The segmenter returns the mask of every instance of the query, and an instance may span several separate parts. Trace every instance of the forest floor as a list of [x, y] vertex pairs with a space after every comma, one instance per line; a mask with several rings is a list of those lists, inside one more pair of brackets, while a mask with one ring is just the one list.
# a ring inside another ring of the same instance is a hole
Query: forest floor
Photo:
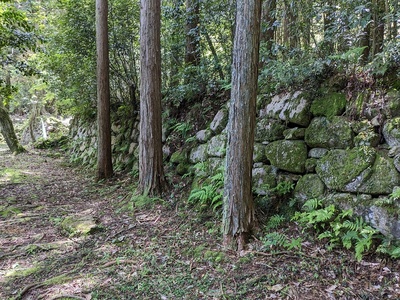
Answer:
[[[238, 253], [224, 251], [220, 244], [220, 220], [211, 214], [201, 213], [187, 206], [178, 194], [165, 200], [159, 199], [151, 202], [143, 198], [142, 204], [134, 208], [131, 200], [135, 183], [129, 175], [119, 176], [108, 182], [95, 182], [90, 172], [71, 167], [57, 152], [34, 150], [16, 157], [0, 146], [0, 299], [212, 299], [400, 299], [400, 262], [371, 255], [366, 256], [361, 262], [357, 262], [352, 253], [341, 249], [327, 252], [323, 244], [312, 240], [303, 243], [301, 250], [269, 252], [261, 251], [260, 242], [255, 236], [249, 251]], [[62, 229], [62, 223], [70, 216], [83, 216], [96, 221], [96, 228], [88, 234], [72, 234]], [[295, 235], [300, 233], [295, 226], [286, 229]]]

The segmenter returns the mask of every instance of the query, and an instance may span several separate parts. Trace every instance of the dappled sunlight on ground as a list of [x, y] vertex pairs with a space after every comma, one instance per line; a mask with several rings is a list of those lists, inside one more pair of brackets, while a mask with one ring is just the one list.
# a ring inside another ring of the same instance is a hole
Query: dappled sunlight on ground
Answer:
[[[128, 176], [115, 178], [107, 183], [97, 183], [83, 174], [62, 164], [62, 160], [47, 157], [45, 152], [33, 152], [14, 157], [10, 154], [0, 157], [0, 166], [17, 175], [18, 184], [0, 176], [0, 214], [0, 299], [56, 299], [65, 298], [101, 300], [106, 299], [250, 299], [396, 299], [400, 298], [400, 267], [398, 261], [385, 260], [371, 256], [358, 263], [349, 251], [326, 251], [322, 242], [310, 241], [304, 242], [302, 250], [267, 252], [261, 248], [261, 241], [256, 236], [248, 251], [237, 253], [223, 250], [220, 244], [220, 220], [213, 214], [197, 211], [185, 205], [184, 199], [178, 198], [176, 203], [139, 198], [137, 203], [132, 202], [132, 179]], [[88, 216], [97, 223], [98, 230], [83, 235], [67, 232], [61, 225], [69, 216]], [[295, 238], [298, 228], [288, 228]]]

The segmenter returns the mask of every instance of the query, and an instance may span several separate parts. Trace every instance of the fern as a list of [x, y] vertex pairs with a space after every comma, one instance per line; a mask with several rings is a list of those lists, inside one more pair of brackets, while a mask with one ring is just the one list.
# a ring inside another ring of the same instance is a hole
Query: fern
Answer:
[[302, 208], [302, 210], [307, 211], [313, 211], [317, 209], [322, 207], [322, 200], [320, 199], [312, 198], [314, 199], [310, 199], [305, 202]]
[[263, 243], [263, 248], [266, 250], [275, 250], [281, 248], [288, 250], [297, 249], [301, 249], [303, 239], [300, 237], [296, 239], [292, 239], [288, 238], [285, 234], [277, 232], [270, 232], [265, 235], [261, 240]]
[[318, 239], [327, 239], [327, 247], [329, 250], [341, 246], [347, 249], [354, 249], [355, 257], [359, 262], [362, 258], [364, 253], [368, 251], [371, 247], [373, 240], [377, 236], [377, 231], [366, 223], [364, 221], [361, 217], [354, 218], [352, 209], [339, 211], [334, 205], [323, 207], [322, 200], [312, 199], [306, 202], [303, 206], [303, 212], [297, 212], [292, 219], [296, 221], [301, 225], [307, 228], [312, 228], [318, 232]]
[[202, 209], [210, 207], [215, 212], [219, 210], [223, 205], [223, 191], [224, 179], [223, 170], [219, 168], [219, 172], [214, 175], [208, 179], [203, 183], [201, 187], [193, 189], [192, 190], [188, 199], [188, 202], [192, 204], [198, 204]]
[[400, 258], [400, 243], [399, 241], [395, 241], [388, 238], [384, 238], [382, 241], [382, 242], [378, 247], [376, 251], [378, 253], [379, 253], [390, 256], [392, 259], [396, 259]]
[[267, 250], [276, 247], [284, 247], [287, 243], [287, 236], [278, 232], [272, 232], [267, 234], [266, 234], [262, 240], [263, 241], [263, 245]]
[[287, 219], [283, 216], [281, 215], [274, 215], [270, 217], [266, 226], [266, 230], [276, 229]]

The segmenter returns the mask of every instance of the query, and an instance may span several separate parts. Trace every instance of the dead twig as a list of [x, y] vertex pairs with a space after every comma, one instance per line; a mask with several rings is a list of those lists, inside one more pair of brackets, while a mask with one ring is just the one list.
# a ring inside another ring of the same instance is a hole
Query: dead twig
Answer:
[[137, 263], [137, 261], [131, 260], [115, 260], [108, 262], [101, 266], [103, 268], [109, 267], [115, 264], [128, 264], [133, 263], [131, 264]]
[[17, 296], [15, 299], [16, 300], [22, 300], [24, 295], [30, 291], [31, 290], [41, 287], [45, 285], [44, 283], [35, 283], [25, 286]]
[[59, 295], [49, 298], [49, 300], [53, 300], [65, 298], [77, 299], [81, 300], [85, 300], [87, 299], [79, 296], [78, 296], [66, 294], [61, 294], [63, 295]]

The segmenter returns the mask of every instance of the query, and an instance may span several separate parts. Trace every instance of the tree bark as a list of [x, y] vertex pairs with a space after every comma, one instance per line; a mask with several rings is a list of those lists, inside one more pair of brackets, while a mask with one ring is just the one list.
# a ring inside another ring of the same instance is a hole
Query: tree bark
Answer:
[[139, 149], [139, 181], [138, 192], [145, 195], [156, 196], [161, 194], [166, 185], [163, 167], [162, 142], [161, 101], [161, 48], [160, 41], [161, 11], [160, 0], [141, 0], [140, 29], [141, 80], [140, 85], [140, 126]]
[[25, 150], [20, 144], [15, 133], [13, 125], [8, 112], [1, 104], [0, 107], [0, 131], [3, 136], [5, 139], [8, 146], [12, 153], [18, 154], [26, 151]]
[[223, 223], [224, 246], [230, 248], [243, 249], [254, 225], [255, 220], [254, 205], [252, 195], [252, 174], [254, 139], [256, 111], [256, 103], [260, 34], [261, 6], [261, 0], [237, 0], [236, 26], [233, 55], [231, 100], [229, 113], [227, 155], [226, 162], [224, 196]]
[[[370, 54], [370, 31], [371, 25], [370, 27], [371, 22], [368, 21], [366, 26], [363, 29], [362, 35], [361, 35], [359, 43], [359, 46], [364, 48], [361, 59], [361, 63], [364, 65], [368, 63], [369, 62]], [[369, 19], [371, 18], [371, 14], [368, 10], [364, 10], [361, 15], [361, 19]]]
[[324, 36], [323, 47], [325, 51], [326, 49], [326, 53], [331, 54], [333, 54], [334, 48], [334, 46], [332, 34], [332, 28], [334, 20], [333, 18], [335, 9], [334, 4], [334, 0], [330, 0], [326, 1], [326, 7], [327, 5], [326, 11], [324, 14]]
[[98, 159], [97, 157], [98, 166], [97, 175], [98, 179], [105, 179], [110, 178], [113, 174], [111, 147], [111, 131], [110, 108], [109, 66], [109, 57], [108, 34], [108, 0], [96, 0], [96, 38], [97, 60], [97, 97], [98, 109], [97, 114], [98, 136]]
[[199, 25], [200, 19], [199, 15], [200, 11], [200, 7], [199, 0], [186, 0], [186, 11], [187, 15], [186, 28], [186, 48], [185, 61], [186, 65], [198, 66], [200, 62], [200, 38]]
[[268, 52], [270, 57], [272, 57], [272, 48], [274, 41], [275, 30], [274, 25], [276, 21], [276, 0], [267, 0], [269, 1], [264, 1], [262, 9], [262, 13], [264, 24], [264, 28], [261, 35], [262, 41], [266, 43], [266, 48]]
[[205, 37], [214, 59], [214, 63], [218, 72], [219, 76], [222, 81], [225, 80], [225, 79], [221, 65], [219, 60], [218, 55], [211, 39], [211, 38], [206, 30], [207, 29], [204, 29], [204, 33]]
[[372, 43], [373, 56], [383, 51], [384, 40], [385, 20], [384, 21], [385, 14], [385, 0], [374, 0], [373, 2], [372, 0], [373, 14], [374, 27], [373, 32], [373, 45]]

